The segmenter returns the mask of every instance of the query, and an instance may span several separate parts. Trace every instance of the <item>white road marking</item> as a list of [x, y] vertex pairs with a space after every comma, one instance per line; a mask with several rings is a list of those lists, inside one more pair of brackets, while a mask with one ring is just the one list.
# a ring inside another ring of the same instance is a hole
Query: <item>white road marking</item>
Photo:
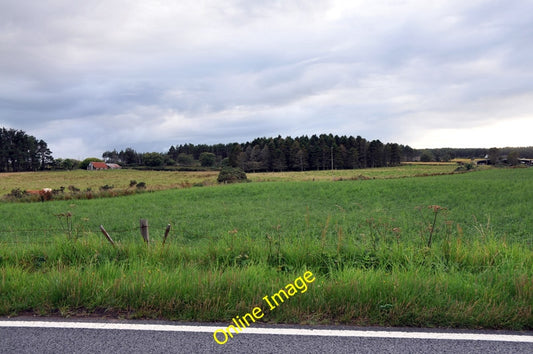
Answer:
[[[345, 330], [313, 329], [246, 327], [239, 334], [287, 335], [306, 336], [360, 337], [373, 338], [429, 339], [438, 340], [462, 340], [485, 341], [514, 342], [520, 342], [533, 343], [533, 335], [490, 334], [482, 333], [424, 332], [417, 332], [373, 330]], [[7, 320], [9, 321], [0, 321], [0, 327], [50, 328], [75, 329], [125, 330], [148, 331], [185, 332], [208, 333], [213, 333], [217, 330], [226, 327], [175, 325], [143, 324], [121, 323], [77, 322], [25, 321]]]

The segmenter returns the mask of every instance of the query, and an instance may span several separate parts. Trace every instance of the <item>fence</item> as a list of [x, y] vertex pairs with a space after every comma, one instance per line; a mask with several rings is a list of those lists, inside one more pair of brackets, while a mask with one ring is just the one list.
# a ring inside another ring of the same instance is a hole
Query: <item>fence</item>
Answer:
[[[105, 237], [105, 238], [111, 245], [116, 246], [115, 241], [112, 239], [111, 234], [119, 234], [131, 233], [139, 230], [143, 240], [147, 245], [150, 244], [149, 229], [149, 224], [147, 219], [140, 219], [140, 229], [136, 228], [119, 230], [114, 230], [109, 233], [102, 224], [100, 225], [98, 230], [94, 230], [86, 229], [82, 231], [73, 228], [72, 224], [67, 220], [67, 226], [62, 228], [32, 229], [8, 229], [0, 230], [0, 236], [4, 234], [14, 234], [18, 235], [27, 234], [38, 234], [41, 236], [38, 243], [50, 243], [54, 241], [50, 238], [42, 237], [43, 233], [45, 237], [49, 233], [56, 234], [65, 233], [69, 238], [73, 236], [74, 233], [79, 234], [85, 234], [102, 233]], [[28, 238], [24, 240], [4, 239], [0, 237], [0, 243], [27, 243], [36, 240]], [[165, 245], [171, 230], [171, 224], [167, 224], [164, 234], [162, 244]]]

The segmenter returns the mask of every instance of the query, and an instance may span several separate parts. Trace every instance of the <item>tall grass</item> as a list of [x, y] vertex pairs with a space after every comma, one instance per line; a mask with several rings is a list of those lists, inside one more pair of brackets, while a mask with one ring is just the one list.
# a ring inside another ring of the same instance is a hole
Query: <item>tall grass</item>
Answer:
[[178, 172], [172, 171], [145, 171], [124, 169], [122, 170], [90, 171], [85, 170], [63, 171], [29, 172], [5, 173], [0, 174], [0, 195], [4, 195], [18, 188], [22, 190], [36, 190], [44, 188], [60, 189], [61, 186], [68, 188], [68, 186], [73, 186], [83, 191], [89, 188], [93, 191], [98, 191], [99, 187], [106, 185], [113, 185], [116, 190], [126, 190], [130, 187], [130, 183], [133, 179], [138, 182], [145, 182], [149, 190], [158, 190], [187, 187], [194, 185], [206, 185], [215, 184], [218, 173], [217, 171]]
[[[533, 329], [533, 247], [531, 240], [530, 202], [533, 191], [532, 169], [522, 170], [493, 170], [471, 174], [410, 179], [313, 182], [254, 183], [213, 188], [200, 188], [152, 193], [114, 199], [26, 204], [0, 204], [0, 315], [14, 315], [23, 313], [73, 315], [88, 314], [227, 322], [257, 306], [263, 307], [265, 322], [306, 323], [339, 323], [369, 325], [468, 327]], [[275, 310], [269, 312], [261, 298], [277, 291], [307, 270], [312, 271], [317, 280], [309, 285], [308, 292], [292, 297]], [[145, 245], [137, 228], [140, 217], [150, 219], [152, 245]], [[97, 230], [102, 223], [118, 244], [112, 248]], [[174, 226], [165, 246], [161, 245], [165, 227], [169, 222]], [[71, 220], [56, 216], [71, 212]], [[435, 205], [446, 207], [435, 214]]]
[[[53, 243], [2, 247], [0, 271], [1, 286], [0, 315], [10, 315], [31, 311], [37, 314], [77, 315], [87, 313], [182, 320], [226, 321], [257, 306], [265, 308], [265, 322], [312, 323], [338, 323], [409, 326], [434, 326], [533, 329], [532, 305], [533, 295], [533, 253], [517, 244], [509, 245], [497, 239], [437, 241], [432, 249], [406, 244], [381, 242], [375, 250], [370, 250], [364, 241], [341, 244], [341, 252], [332, 244], [324, 248], [319, 239], [309, 239], [293, 244], [281, 244], [278, 255], [266, 252], [267, 240], [261, 243], [242, 240], [229, 248], [227, 239], [191, 248], [175, 244], [146, 246], [139, 242], [129, 241], [114, 249], [94, 235], [82, 240], [55, 239]], [[307, 293], [291, 299], [278, 310], [269, 313], [260, 298], [276, 291], [310, 269], [317, 277]]]

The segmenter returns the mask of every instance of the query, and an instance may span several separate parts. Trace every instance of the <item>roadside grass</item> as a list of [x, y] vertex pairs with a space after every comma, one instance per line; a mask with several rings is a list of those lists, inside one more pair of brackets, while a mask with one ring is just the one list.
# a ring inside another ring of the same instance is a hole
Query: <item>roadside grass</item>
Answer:
[[[0, 315], [34, 314], [85, 315], [161, 318], [176, 320], [219, 321], [226, 323], [258, 306], [266, 312], [263, 321], [281, 323], [336, 323], [368, 325], [533, 329], [533, 256], [531, 208], [530, 203], [533, 196], [533, 169], [493, 169], [474, 173], [417, 178], [307, 182], [271, 182], [163, 191], [110, 199], [67, 201], [25, 204], [0, 203]], [[270, 312], [262, 298], [277, 292], [308, 269], [317, 277], [307, 291], [290, 298]], [[150, 222], [151, 245], [144, 244], [139, 233], [138, 218], [147, 218]], [[101, 223], [118, 244], [113, 248], [98, 231]], [[164, 229], [169, 222], [173, 227], [166, 245], [162, 245]]]
[[[279, 266], [264, 251], [265, 245], [244, 242], [235, 249], [227, 248], [223, 241], [215, 245], [203, 245], [194, 250], [175, 244], [164, 247], [159, 244], [148, 247], [139, 243], [127, 242], [114, 249], [94, 236], [81, 241], [57, 240], [53, 243], [28, 248], [21, 245], [11, 249], [9, 254], [2, 251], [0, 315], [11, 315], [30, 312], [39, 315], [59, 314], [63, 316], [88, 315], [159, 318], [175, 320], [225, 321], [248, 312], [257, 305], [265, 312], [264, 323], [335, 323], [368, 325], [532, 329], [533, 261], [531, 250], [525, 252], [518, 244], [508, 245], [498, 240], [437, 242], [432, 249], [382, 244], [376, 251], [370, 252], [367, 245], [345, 245], [344, 250], [337, 254], [334, 247], [322, 248], [318, 240], [308, 245], [306, 252], [297, 252], [291, 245], [280, 248], [284, 266]], [[304, 293], [289, 299], [271, 312], [261, 298], [276, 292], [307, 270], [311, 270], [317, 279]]]

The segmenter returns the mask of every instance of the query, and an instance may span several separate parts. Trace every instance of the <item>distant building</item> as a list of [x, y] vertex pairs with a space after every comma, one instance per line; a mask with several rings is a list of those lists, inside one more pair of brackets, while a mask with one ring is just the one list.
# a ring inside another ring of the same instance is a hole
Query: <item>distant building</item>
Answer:
[[105, 170], [109, 168], [105, 162], [90, 162], [87, 168], [87, 170]]
[[[519, 158], [518, 159], [518, 163], [522, 165], [531, 166], [533, 166], [533, 159]], [[486, 157], [485, 158], [477, 161], [476, 162], [477, 165], [492, 165], [492, 164], [491, 160]], [[501, 158], [500, 158], [498, 162], [502, 164], [508, 164], [508, 160], [506, 156], [505, 156]]]
[[120, 169], [123, 168], [119, 165], [114, 163], [96, 162], [90, 162], [87, 168], [87, 170], [99, 170], [116, 169]]

